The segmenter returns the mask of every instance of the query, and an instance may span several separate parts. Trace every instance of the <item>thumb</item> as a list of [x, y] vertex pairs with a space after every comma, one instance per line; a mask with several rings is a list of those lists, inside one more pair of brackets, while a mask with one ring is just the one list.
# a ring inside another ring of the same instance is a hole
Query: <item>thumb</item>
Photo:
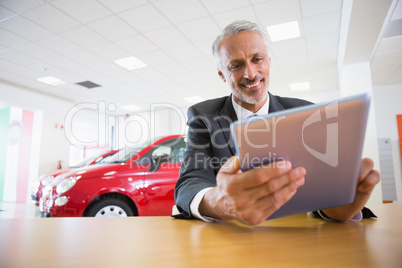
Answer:
[[220, 172], [229, 173], [233, 174], [238, 172], [240, 169], [240, 163], [239, 158], [235, 155], [231, 157], [221, 166]]

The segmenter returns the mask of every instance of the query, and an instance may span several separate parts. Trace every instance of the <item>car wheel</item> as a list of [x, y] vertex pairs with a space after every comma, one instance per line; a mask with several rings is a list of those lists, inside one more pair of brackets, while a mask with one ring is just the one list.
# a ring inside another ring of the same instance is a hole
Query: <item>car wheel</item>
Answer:
[[129, 205], [127, 203], [120, 199], [111, 197], [107, 197], [103, 199], [102, 199], [96, 203], [90, 208], [88, 212], [88, 216], [93, 217], [123, 217], [134, 216], [133, 212]]

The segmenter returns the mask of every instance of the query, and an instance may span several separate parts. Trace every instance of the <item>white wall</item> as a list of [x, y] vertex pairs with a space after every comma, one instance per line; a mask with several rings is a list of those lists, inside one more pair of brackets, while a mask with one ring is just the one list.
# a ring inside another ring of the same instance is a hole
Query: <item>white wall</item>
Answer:
[[390, 138], [392, 143], [392, 151], [395, 174], [395, 179], [397, 190], [398, 201], [402, 201], [401, 171], [401, 157], [399, 145], [399, 140], [396, 117], [397, 114], [402, 114], [402, 84], [396, 84], [392, 85], [373, 86], [373, 96], [375, 101], [375, 105], [377, 128], [377, 134], [378, 138]]
[[[0, 100], [3, 106], [7, 104], [11, 106], [19, 107], [28, 110], [43, 112], [43, 125], [40, 149], [39, 170], [39, 175], [56, 169], [58, 160], [62, 160], [62, 163], [68, 163], [69, 155], [69, 144], [66, 139], [63, 131], [60, 127], [64, 121], [64, 116], [66, 112], [72, 104], [72, 103], [41, 94], [15, 86], [15, 85], [0, 81]], [[58, 128], [55, 127], [57, 123]]]

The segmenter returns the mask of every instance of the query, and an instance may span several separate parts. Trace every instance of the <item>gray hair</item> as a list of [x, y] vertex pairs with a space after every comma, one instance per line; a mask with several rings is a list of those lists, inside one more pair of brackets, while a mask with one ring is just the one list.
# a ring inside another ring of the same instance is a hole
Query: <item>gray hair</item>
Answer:
[[249, 21], [243, 20], [237, 20], [224, 28], [221, 35], [218, 36], [213, 43], [212, 48], [212, 52], [216, 62], [217, 67], [221, 67], [220, 57], [219, 52], [219, 48], [222, 41], [225, 37], [230, 35], [239, 33], [245, 31], [252, 31], [256, 32], [262, 37], [267, 48], [268, 55], [270, 55], [269, 50], [269, 44], [268, 39], [266, 35], [261, 29], [258, 24]]

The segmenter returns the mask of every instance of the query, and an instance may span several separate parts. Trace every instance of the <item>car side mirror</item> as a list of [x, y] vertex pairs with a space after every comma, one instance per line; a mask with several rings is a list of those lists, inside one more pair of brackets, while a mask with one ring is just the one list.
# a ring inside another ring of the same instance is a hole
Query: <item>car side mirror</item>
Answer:
[[165, 146], [161, 146], [154, 150], [154, 151], [152, 154], [152, 158], [151, 163], [149, 166], [149, 171], [152, 172], [156, 172], [160, 167], [162, 163], [168, 163], [170, 158], [171, 152], [171, 147]]

